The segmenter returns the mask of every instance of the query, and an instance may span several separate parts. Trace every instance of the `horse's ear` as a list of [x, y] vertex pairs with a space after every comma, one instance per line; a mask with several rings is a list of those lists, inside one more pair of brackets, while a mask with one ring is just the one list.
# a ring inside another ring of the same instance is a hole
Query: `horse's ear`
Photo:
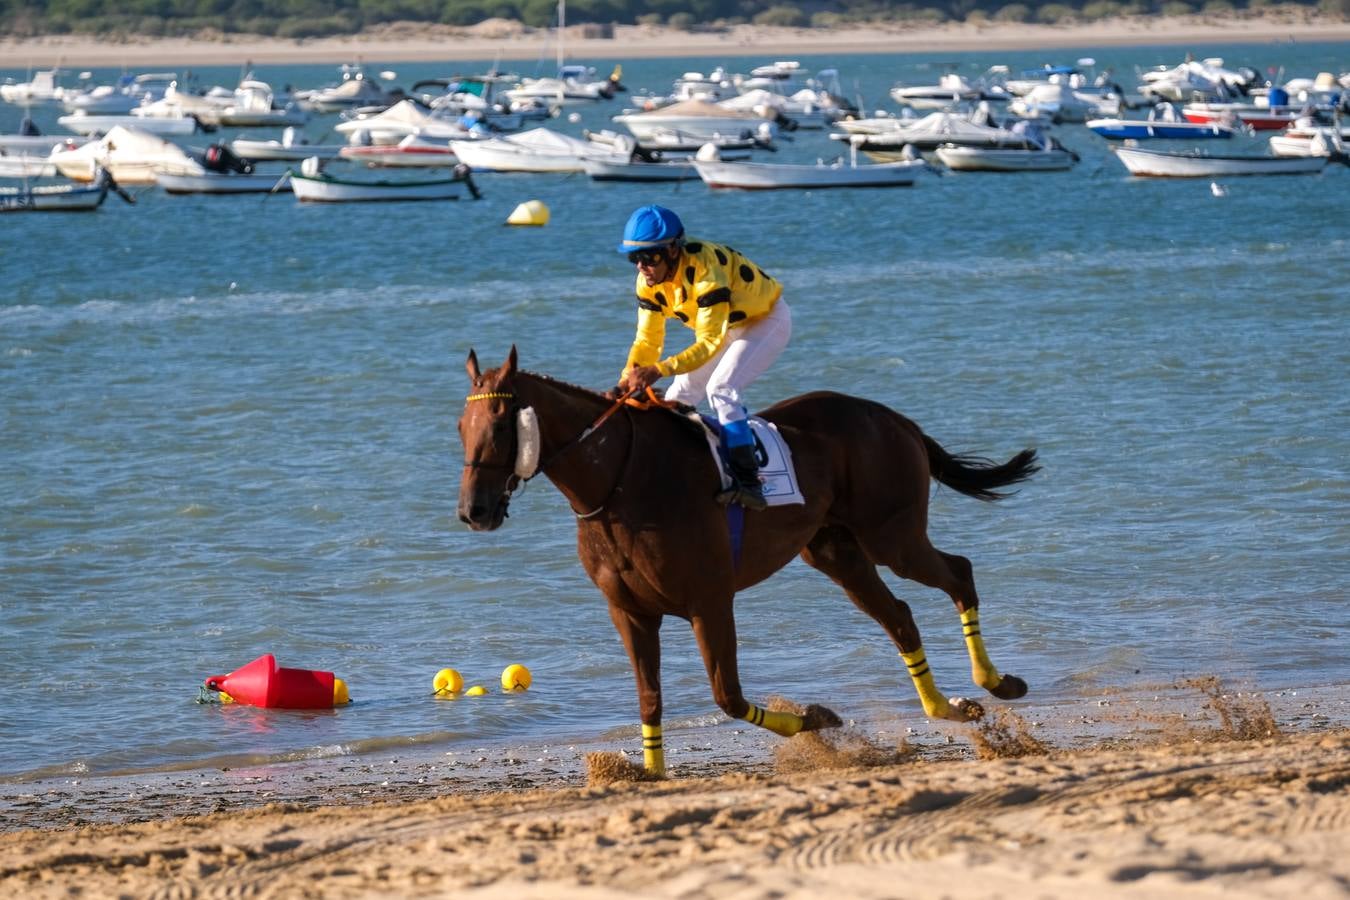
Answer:
[[504, 368], [503, 375], [508, 376], [514, 374], [517, 369], [518, 359], [517, 348], [513, 343]]
[[481, 372], [475, 351], [471, 348], [466, 363], [466, 370], [471, 380], [476, 383], [481, 376]]

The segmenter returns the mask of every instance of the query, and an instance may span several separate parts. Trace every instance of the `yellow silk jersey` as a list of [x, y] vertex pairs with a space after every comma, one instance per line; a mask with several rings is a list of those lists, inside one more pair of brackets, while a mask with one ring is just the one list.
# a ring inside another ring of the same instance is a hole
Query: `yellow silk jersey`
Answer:
[[[673, 375], [696, 370], [719, 349], [729, 327], [761, 318], [770, 312], [782, 293], [780, 283], [738, 252], [726, 246], [690, 237], [683, 246], [681, 256], [672, 267], [668, 280], [649, 287], [640, 272], [635, 280], [638, 305], [637, 333], [624, 368], [625, 372], [634, 365], [656, 365], [662, 375]], [[659, 359], [663, 348], [666, 319], [678, 319], [696, 332], [694, 342], [683, 351], [665, 359]]]

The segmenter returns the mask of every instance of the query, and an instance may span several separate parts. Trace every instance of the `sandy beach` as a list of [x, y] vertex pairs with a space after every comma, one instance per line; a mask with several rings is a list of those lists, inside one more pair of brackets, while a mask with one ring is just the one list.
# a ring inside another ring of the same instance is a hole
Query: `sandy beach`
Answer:
[[[600, 898], [641, 896], [730, 898], [883, 897], [1344, 897], [1350, 888], [1350, 739], [1344, 688], [1270, 696], [1229, 692], [1203, 679], [1129, 701], [1117, 698], [996, 715], [980, 726], [926, 723], [885, 741], [847, 729], [783, 741], [756, 731], [731, 754], [671, 741], [678, 763], [666, 781], [643, 781], [614, 740], [536, 760], [471, 757], [453, 782], [438, 777], [452, 764], [383, 760], [327, 764], [347, 773], [327, 782], [321, 768], [190, 772], [10, 787], [0, 811], [0, 891], [20, 897], [141, 896]], [[1090, 731], [1114, 716], [1113, 737], [1057, 747], [1048, 735]], [[744, 733], [729, 722], [713, 730], [723, 738]]]
[[[679, 56], [784, 58], [797, 55], [869, 53], [919, 53], [1161, 45], [1184, 46], [1231, 43], [1350, 41], [1350, 23], [1300, 15], [1221, 19], [1206, 16], [1133, 19], [1067, 26], [1004, 24], [883, 25], [825, 30], [740, 25], [722, 31], [686, 33], [655, 26], [614, 26], [612, 38], [593, 38], [585, 26], [569, 26], [564, 44], [571, 60], [616, 60]], [[517, 23], [491, 19], [468, 29], [400, 22], [355, 36], [295, 41], [225, 34], [199, 39], [116, 38], [69, 35], [26, 39], [0, 38], [0, 54], [11, 67], [197, 65], [236, 65], [245, 59], [257, 64], [487, 60], [533, 60], [555, 52], [554, 36], [547, 30], [525, 29]]]

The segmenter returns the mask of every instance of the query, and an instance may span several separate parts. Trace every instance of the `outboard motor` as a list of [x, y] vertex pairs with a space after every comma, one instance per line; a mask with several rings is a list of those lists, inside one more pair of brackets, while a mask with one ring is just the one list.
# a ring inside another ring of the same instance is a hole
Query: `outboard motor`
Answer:
[[207, 147], [202, 155], [202, 164], [209, 171], [220, 173], [234, 172], [240, 174], [252, 174], [254, 166], [251, 162], [238, 156], [223, 143], [216, 143]]

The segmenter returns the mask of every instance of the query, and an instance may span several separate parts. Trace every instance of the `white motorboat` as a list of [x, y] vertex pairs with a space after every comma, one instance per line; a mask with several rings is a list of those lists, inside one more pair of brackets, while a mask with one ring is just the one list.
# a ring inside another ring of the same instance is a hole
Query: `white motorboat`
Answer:
[[219, 125], [229, 127], [283, 127], [304, 125], [308, 118], [308, 112], [292, 104], [277, 108], [274, 93], [270, 85], [259, 80], [245, 78], [233, 93], [234, 101], [221, 107], [215, 116]]
[[134, 128], [117, 126], [101, 138], [71, 150], [56, 149], [49, 158], [59, 172], [72, 180], [86, 182], [93, 181], [97, 168], [102, 167], [120, 184], [155, 184], [157, 170], [190, 171], [199, 166], [183, 149], [159, 136]]
[[60, 76], [66, 74], [59, 67], [32, 73], [29, 82], [0, 84], [0, 99], [16, 105], [29, 106], [57, 102], [63, 99], [66, 90], [59, 83]]
[[311, 161], [307, 159], [302, 164], [300, 172], [291, 171], [290, 176], [292, 190], [298, 200], [306, 202], [359, 202], [457, 200], [465, 188], [476, 199], [480, 196], [467, 168], [459, 168], [453, 177], [437, 179], [397, 179], [363, 180], [337, 177], [321, 171], [318, 160]]
[[582, 160], [587, 158], [623, 162], [631, 159], [631, 151], [627, 153], [589, 141], [581, 140], [543, 128], [536, 128], [519, 134], [483, 140], [451, 141], [449, 146], [462, 162], [476, 171], [515, 172], [583, 172]]
[[659, 133], [678, 132], [691, 136], [698, 141], [705, 142], [738, 137], [772, 135], [776, 129], [777, 113], [766, 115], [740, 111], [699, 100], [689, 100], [648, 111], [620, 114], [612, 120], [624, 126], [641, 142], [653, 140]]
[[1271, 136], [1269, 142], [1273, 155], [1285, 157], [1329, 156], [1344, 156], [1346, 152], [1346, 142], [1350, 140], [1350, 128], [1340, 128], [1330, 125], [1322, 125], [1306, 120], [1302, 120], [1281, 134]]
[[343, 147], [339, 152], [339, 157], [371, 167], [397, 167], [442, 168], [454, 166], [459, 160], [447, 142], [427, 140], [415, 134], [410, 134], [396, 144], [351, 145]]
[[200, 173], [174, 172], [157, 172], [157, 182], [168, 194], [228, 194], [290, 192], [290, 179], [283, 173], [227, 173], [204, 171]]
[[1007, 172], [1068, 170], [1079, 161], [1078, 155], [1056, 143], [1043, 147], [978, 147], [947, 145], [937, 148], [935, 155], [948, 168], [957, 171], [984, 171]]
[[1290, 174], [1313, 174], [1321, 171], [1328, 161], [1328, 157], [1312, 157], [1209, 156], [1194, 152], [1174, 152], [1125, 146], [1111, 146], [1112, 150], [1131, 175], [1150, 177], [1217, 177]]
[[1022, 147], [1026, 142], [1026, 138], [1010, 129], [977, 123], [963, 116], [940, 110], [907, 125], [902, 125], [891, 130], [872, 134], [830, 134], [832, 139], [848, 142], [877, 161], [889, 161], [898, 159], [907, 145], [921, 151], [931, 151], [945, 144], [964, 146], [1007, 146]]
[[990, 99], [1005, 99], [1000, 95], [987, 93], [982, 86], [973, 84], [957, 72], [949, 72], [940, 76], [937, 85], [908, 86], [898, 85], [890, 90], [890, 95], [898, 104], [916, 109], [938, 110]]
[[470, 132], [455, 119], [427, 113], [414, 101], [409, 99], [401, 101], [377, 114], [362, 116], [338, 123], [333, 129], [339, 133], [345, 135], [353, 142], [392, 145], [411, 135], [430, 140], [448, 141], [472, 138]]
[[519, 83], [519, 77], [494, 72], [480, 75], [458, 75], [445, 78], [423, 79], [412, 86], [414, 92], [430, 87], [440, 87], [440, 93], [425, 92], [415, 95], [438, 116], [452, 119], [471, 112], [490, 129], [497, 131], [515, 131], [521, 129], [527, 120], [546, 119], [551, 115], [547, 103], [528, 100], [512, 101], [504, 96], [505, 85]]
[[116, 127], [129, 127], [153, 134], [175, 136], [184, 136], [196, 133], [200, 124], [195, 117], [180, 113], [176, 117], [137, 115], [138, 108], [126, 115], [78, 113], [62, 116], [57, 120], [60, 125], [75, 133], [88, 136], [106, 134]]
[[37, 178], [52, 177], [57, 174], [56, 168], [47, 156], [19, 155], [10, 155], [0, 154], [0, 178]]
[[582, 159], [583, 170], [595, 181], [657, 182], [696, 180], [700, 177], [689, 158], [651, 161], [636, 158], [626, 161], [595, 159]]
[[1228, 99], [1245, 93], [1261, 79], [1260, 75], [1253, 70], [1244, 68], [1236, 71], [1223, 68], [1223, 58], [1208, 58], [1200, 61], [1188, 60], [1173, 68], [1161, 67], [1152, 71], [1143, 73], [1139, 93], [1153, 100], [1164, 100], [1174, 102], [1187, 102], [1197, 98]]
[[720, 101], [717, 105], [733, 110], [755, 114], [767, 114], [769, 110], [777, 112], [779, 120], [785, 119], [793, 123], [795, 128], [812, 129], [823, 129], [831, 124], [845, 112], [843, 108], [822, 98], [820, 93], [804, 88], [789, 97], [762, 89], [752, 90], [730, 99]]
[[134, 76], [122, 75], [115, 84], [94, 86], [81, 90], [66, 89], [61, 99], [62, 104], [68, 113], [86, 113], [92, 115], [124, 115], [145, 104], [160, 100], [176, 85], [177, 73], [148, 73]]
[[918, 174], [928, 166], [922, 159], [858, 165], [855, 158], [810, 164], [777, 164], [720, 160], [702, 153], [692, 161], [700, 177], [709, 187], [751, 190], [887, 187], [911, 186]]
[[113, 190], [127, 202], [134, 204], [135, 200], [118, 186], [113, 179], [104, 172], [100, 172], [92, 184], [24, 185], [13, 187], [0, 187], [0, 212], [43, 211], [86, 211], [96, 209], [103, 203], [109, 190]]
[[359, 65], [343, 65], [342, 70], [342, 81], [335, 85], [306, 91], [299, 91], [294, 94], [295, 102], [300, 108], [320, 113], [333, 113], [363, 107], [387, 107], [403, 98], [385, 90], [373, 81], [367, 78]]
[[46, 156], [59, 145], [73, 148], [87, 142], [87, 138], [76, 138], [69, 135], [54, 135], [42, 134], [30, 118], [25, 117], [20, 124], [19, 132], [15, 134], [0, 134], [0, 154], [36, 156]]
[[1036, 87], [1023, 96], [1014, 99], [1008, 106], [1008, 112], [1023, 119], [1048, 120], [1054, 122], [1083, 122], [1093, 119], [1119, 116], [1123, 100], [1115, 93], [1076, 88], [1071, 84], [1051, 82]]
[[311, 157], [330, 159], [338, 156], [345, 144], [331, 144], [321, 145], [308, 143], [308, 139], [293, 128], [287, 128], [280, 140], [273, 139], [265, 140], [238, 138], [229, 143], [233, 152], [244, 158], [257, 161], [279, 161], [298, 162]]
[[619, 85], [619, 68], [606, 79], [596, 79], [594, 69], [578, 65], [561, 65], [556, 77], [524, 78], [517, 86], [502, 92], [512, 102], [538, 100], [557, 106], [566, 106], [612, 99]]

